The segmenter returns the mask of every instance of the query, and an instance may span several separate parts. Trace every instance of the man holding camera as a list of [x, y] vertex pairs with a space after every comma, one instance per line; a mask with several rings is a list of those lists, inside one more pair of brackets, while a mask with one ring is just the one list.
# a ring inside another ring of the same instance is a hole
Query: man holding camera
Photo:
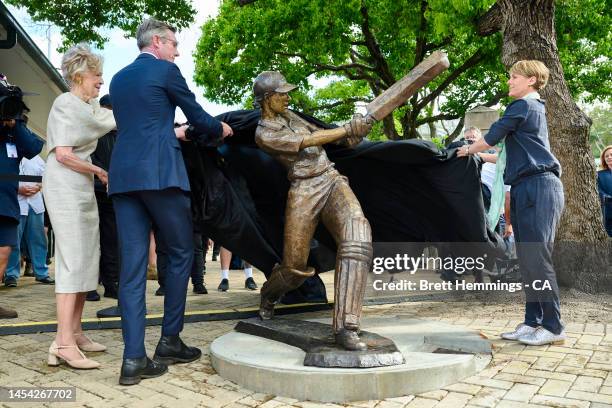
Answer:
[[[12, 247], [17, 245], [17, 240], [20, 210], [18, 202], [18, 186], [19, 164], [23, 157], [30, 159], [37, 155], [41, 150], [44, 143], [26, 128], [22, 115], [27, 108], [22, 100], [23, 94], [18, 87], [10, 85], [5, 77], [0, 73], [0, 279], [3, 279]], [[17, 312], [0, 306], [0, 318], [17, 318]]]

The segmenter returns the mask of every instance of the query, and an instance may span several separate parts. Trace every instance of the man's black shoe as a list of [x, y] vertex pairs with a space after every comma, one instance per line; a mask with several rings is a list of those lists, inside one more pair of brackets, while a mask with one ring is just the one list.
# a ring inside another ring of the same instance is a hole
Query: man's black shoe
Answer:
[[228, 279], [222, 279], [218, 287], [218, 291], [226, 292], [229, 288], [229, 283]]
[[258, 287], [253, 278], [251, 277], [250, 277], [245, 280], [245, 288], [249, 289], [250, 290], [256, 290]]
[[56, 281], [48, 276], [47, 277], [41, 278], [36, 278], [35, 281], [43, 284], [50, 285], [54, 285]]
[[121, 317], [121, 310], [119, 306], [111, 306], [113, 307], [108, 307], [97, 311], [96, 316], [99, 318], [120, 317]]
[[193, 287], [193, 292], [197, 294], [208, 294], [208, 292], [204, 284], [195, 284]]
[[118, 282], [114, 282], [107, 285], [105, 285], [104, 297], [118, 299]]
[[184, 344], [178, 335], [174, 335], [172, 336], [162, 336], [159, 341], [153, 359], [158, 362], [168, 365], [179, 363], [188, 363], [196, 360], [201, 357], [201, 350], [195, 347], [190, 347]]
[[134, 385], [139, 383], [143, 379], [159, 377], [168, 371], [168, 368], [165, 364], [154, 361], [145, 356], [146, 357], [135, 359], [124, 359], [122, 364], [119, 382], [122, 385]]
[[161, 286], [156, 290], [155, 295], [158, 296], [165, 296], [165, 288], [162, 286]]
[[17, 281], [15, 278], [11, 277], [5, 277], [4, 281], [4, 285], [7, 287], [17, 287]]
[[100, 300], [100, 296], [97, 291], [98, 290], [93, 290], [88, 292], [87, 291], [86, 300], [89, 301], [98, 301]]

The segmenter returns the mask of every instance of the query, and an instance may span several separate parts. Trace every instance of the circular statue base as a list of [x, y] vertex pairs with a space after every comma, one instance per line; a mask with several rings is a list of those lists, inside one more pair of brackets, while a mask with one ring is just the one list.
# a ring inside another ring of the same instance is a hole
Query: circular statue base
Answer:
[[406, 363], [393, 366], [373, 368], [327, 368], [304, 366], [305, 352], [301, 349], [279, 342], [248, 334], [233, 332], [217, 338], [211, 345], [211, 356], [213, 366], [220, 376], [256, 392], [305, 400], [324, 402], [341, 402], [382, 399], [420, 393], [438, 389], [475, 374], [484, 368], [491, 360], [491, 344], [477, 332], [464, 328], [438, 322], [421, 320], [402, 316], [362, 318], [362, 329], [379, 334], [392, 340], [404, 357]]

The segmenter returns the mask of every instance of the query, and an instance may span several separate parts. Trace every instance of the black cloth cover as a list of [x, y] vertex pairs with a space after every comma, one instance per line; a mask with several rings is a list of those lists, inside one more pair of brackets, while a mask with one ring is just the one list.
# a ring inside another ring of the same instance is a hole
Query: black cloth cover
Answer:
[[[422, 248], [429, 242], [480, 242], [485, 250], [495, 250], [500, 238], [487, 228], [480, 184], [479, 166], [476, 158], [457, 158], [454, 150], [440, 150], [431, 142], [420, 140], [376, 142], [364, 141], [353, 149], [331, 144], [325, 146], [328, 155], [340, 172], [347, 177], [372, 227], [374, 242], [419, 242]], [[200, 223], [203, 233], [264, 272], [268, 276], [275, 263], [279, 263], [282, 257], [284, 208], [289, 184], [284, 167], [257, 146], [254, 141], [255, 130], [260, 117], [260, 110], [243, 110], [224, 113], [216, 118], [229, 124], [235, 132], [221, 147], [194, 146], [182, 149], [195, 202], [203, 203], [196, 210], [196, 222]], [[320, 272], [334, 269], [336, 244], [321, 223], [311, 244], [310, 265]], [[302, 114], [306, 119], [324, 128], [334, 127]]]

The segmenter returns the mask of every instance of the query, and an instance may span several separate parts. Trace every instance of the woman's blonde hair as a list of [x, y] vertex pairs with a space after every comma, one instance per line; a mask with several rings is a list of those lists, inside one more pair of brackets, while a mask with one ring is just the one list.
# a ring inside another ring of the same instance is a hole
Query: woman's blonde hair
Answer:
[[528, 78], [535, 77], [536, 81], [533, 87], [537, 90], [543, 89], [546, 85], [548, 81], [549, 77], [549, 70], [541, 61], [533, 60], [520, 60], [513, 65], [510, 70], [510, 73], [518, 74]]
[[603, 170], [610, 169], [605, 160], [605, 154], [608, 150], [612, 149], [612, 145], [607, 145], [603, 150], [600, 157], [600, 161], [601, 167]]
[[97, 73], [102, 71], [103, 60], [101, 56], [92, 52], [89, 46], [85, 43], [81, 43], [70, 47], [62, 57], [61, 66], [63, 77], [71, 87], [76, 81], [77, 76], [81, 75], [88, 71]]

